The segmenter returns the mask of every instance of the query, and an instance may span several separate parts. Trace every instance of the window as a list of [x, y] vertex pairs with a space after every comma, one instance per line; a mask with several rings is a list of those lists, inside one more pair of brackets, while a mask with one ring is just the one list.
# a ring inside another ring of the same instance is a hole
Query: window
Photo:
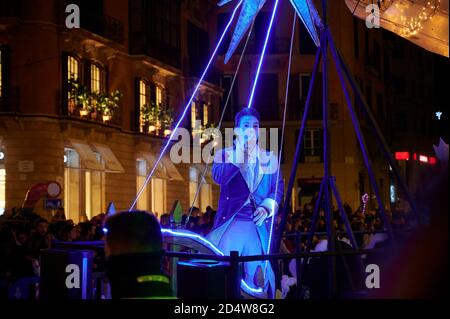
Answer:
[[196, 114], [197, 114], [196, 109], [196, 102], [192, 101], [191, 106], [191, 127], [192, 129], [196, 127], [196, 117], [197, 119]]
[[166, 213], [166, 180], [164, 179], [156, 178], [152, 178], [151, 181], [151, 193], [152, 209], [151, 209], [154, 214], [158, 214], [158, 216], [160, 216], [165, 213]]
[[203, 104], [203, 102], [199, 101], [193, 101], [191, 105], [191, 129], [195, 128], [196, 126], [196, 122], [198, 122], [201, 124], [202, 124], [203, 116], [202, 117], [203, 110], [201, 107]]
[[[101, 213], [105, 210], [104, 204], [105, 200], [105, 176], [104, 172], [100, 171], [94, 171], [86, 170], [85, 173], [85, 209], [86, 217], [90, 220], [94, 216]], [[104, 165], [99, 153], [95, 153], [98, 161]]]
[[[281, 143], [282, 135], [282, 130], [281, 128], [275, 129], [276, 128], [271, 128], [266, 130], [267, 133], [269, 138], [266, 141], [267, 145], [266, 149], [268, 149], [273, 152], [278, 157], [276, 158], [281, 157], [281, 159], [280, 164], [284, 164], [285, 160], [284, 155], [286, 146], [287, 130], [284, 131], [283, 143], [283, 147]], [[281, 155], [280, 153], [281, 150]]]
[[[80, 69], [81, 71], [81, 66], [79, 61], [76, 57], [72, 56], [68, 55], [70, 56], [67, 56], [67, 77], [66, 81], [73, 80], [77, 81], [81, 80]], [[71, 97], [71, 93], [69, 89], [67, 93], [68, 113], [73, 115], [76, 111], [76, 106], [75, 97]]]
[[[322, 73], [318, 72], [315, 78], [315, 82], [313, 85], [313, 89], [310, 104], [310, 110], [308, 116], [309, 119], [314, 120], [323, 120], [323, 107], [322, 103], [323, 91]], [[304, 83], [301, 83], [303, 97], [302, 98], [303, 104], [307, 103], [306, 102], [307, 95], [309, 88], [310, 79], [310, 75], [303, 75], [306, 77], [301, 81]]]
[[[302, 152], [300, 158], [300, 162], [309, 163], [318, 163], [323, 161], [323, 149], [322, 144], [323, 146], [322, 138], [323, 138], [321, 129], [307, 129], [304, 134], [303, 147]], [[296, 140], [298, 139], [299, 129], [296, 132]]]
[[[146, 179], [147, 169], [146, 161], [138, 159], [136, 162], [136, 195], [137, 195], [143, 186], [145, 182]], [[149, 210], [149, 204], [148, 187], [145, 187], [142, 192], [136, 204], [136, 208], [139, 210], [145, 210], [145, 211]]]
[[95, 64], [91, 64], [90, 69], [90, 80], [91, 92], [94, 92], [98, 93], [102, 91], [101, 71], [99, 67]]
[[140, 132], [147, 132], [147, 128], [146, 130], [145, 125], [144, 115], [141, 111], [142, 109], [145, 105], [150, 103], [151, 99], [151, 89], [149, 84], [144, 80], [139, 80], [139, 93], [138, 91], [139, 99], [139, 124]]
[[205, 103], [203, 105], [203, 124], [205, 125], [209, 123], [209, 105]]
[[68, 56], [67, 61], [67, 68], [68, 72], [67, 77], [69, 79], [74, 78], [72, 79], [77, 80], [79, 79], [79, 75], [80, 63], [77, 58], [76, 58], [72, 56]]
[[307, 73], [302, 73], [299, 75], [300, 79], [300, 88], [299, 86], [300, 94], [300, 100], [304, 103], [306, 100], [309, 89], [310, 80], [311, 78], [311, 74]]
[[[165, 93], [163, 87], [150, 82], [144, 79], [140, 79], [138, 82], [138, 92], [139, 114], [140, 132], [147, 132], [144, 127], [146, 123], [145, 123], [143, 115], [141, 110], [145, 105], [149, 105], [153, 103], [164, 106], [164, 101]], [[156, 128], [153, 123], [150, 128], [150, 132], [154, 131]], [[156, 119], [156, 126], [159, 127], [158, 119]]]
[[145, 54], [158, 59], [160, 61], [178, 68], [181, 66], [181, 43], [180, 34], [181, 28], [180, 24], [181, 20], [181, 0], [159, 1], [153, 1], [131, 0], [129, 2], [130, 24], [130, 53], [135, 54]]
[[80, 203], [80, 193], [81, 189], [80, 184], [80, 159], [78, 153], [71, 149], [65, 149], [64, 162], [65, 166], [64, 173], [64, 203], [66, 218], [68, 219], [72, 219], [75, 223], [79, 223]]
[[162, 88], [159, 86], [157, 86], [155, 87], [156, 91], [156, 103], [158, 104], [162, 104], [163, 102], [163, 95]]
[[314, 157], [322, 155], [321, 154], [321, 145], [320, 130], [306, 130], [305, 133], [304, 142], [305, 156], [310, 156]]
[[150, 87], [144, 80], [140, 80], [139, 83], [139, 106], [142, 107], [146, 104], [150, 102]]
[[[76, 223], [91, 219], [94, 216], [99, 214], [105, 210], [105, 174], [103, 171], [85, 170], [81, 170], [79, 154], [74, 149], [66, 148], [64, 158], [65, 167], [64, 174], [64, 203], [67, 218], [72, 220]], [[98, 153], [96, 153], [97, 160], [102, 163], [103, 162]]]
[[[196, 199], [195, 196], [196, 196], [198, 185], [198, 172], [196, 168], [194, 167], [190, 167], [189, 170], [189, 205], [193, 205], [194, 206], [199, 207], [199, 197], [198, 195]], [[194, 197], [195, 199], [195, 201], [194, 202]]]

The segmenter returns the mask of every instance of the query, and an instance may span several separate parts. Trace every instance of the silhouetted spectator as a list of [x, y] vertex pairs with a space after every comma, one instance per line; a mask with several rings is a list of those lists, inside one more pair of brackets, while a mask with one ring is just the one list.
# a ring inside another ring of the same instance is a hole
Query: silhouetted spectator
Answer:
[[167, 298], [172, 296], [171, 288], [169, 278], [161, 271], [161, 263], [163, 255], [161, 230], [157, 219], [153, 215], [143, 211], [129, 211], [117, 213], [108, 218], [105, 223], [106, 238], [105, 253], [107, 258], [106, 267], [107, 275], [111, 285], [112, 298]]
[[46, 219], [40, 218], [35, 223], [35, 227], [33, 233], [30, 238], [28, 246], [28, 251], [32, 258], [38, 260], [40, 255], [40, 250], [50, 248], [52, 236], [48, 232], [48, 223]]

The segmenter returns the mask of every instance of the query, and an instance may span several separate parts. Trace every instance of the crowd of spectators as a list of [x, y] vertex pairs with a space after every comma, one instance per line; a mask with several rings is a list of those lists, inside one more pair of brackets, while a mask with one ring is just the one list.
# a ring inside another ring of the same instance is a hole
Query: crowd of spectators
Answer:
[[[4, 213], [0, 218], [0, 281], [4, 286], [21, 278], [39, 276], [40, 268], [40, 250], [51, 248], [56, 242], [68, 242], [95, 241], [104, 239], [103, 225], [105, 217], [103, 213], [95, 216], [90, 220], [85, 220], [76, 224], [65, 216], [64, 209], [61, 208], [54, 213], [49, 221], [30, 211], [11, 210]], [[357, 242], [359, 248], [372, 248], [371, 243], [376, 236], [377, 231], [383, 230], [383, 223], [379, 212], [371, 210], [363, 212], [361, 207], [353, 211], [349, 205], [345, 203], [344, 208]], [[308, 203], [300, 210], [290, 213], [286, 217], [284, 232], [284, 238], [282, 242], [282, 253], [295, 252], [296, 235], [300, 234], [299, 240], [300, 250], [304, 250], [313, 215], [313, 203]], [[174, 216], [167, 213], [157, 216], [162, 228], [183, 228], [199, 234], [205, 237], [213, 227], [216, 211], [209, 205], [203, 213], [198, 207], [194, 207], [183, 213], [181, 220], [177, 225], [173, 220]], [[394, 207], [393, 211], [387, 210], [387, 218], [395, 230], [407, 226], [407, 212]], [[326, 222], [324, 209], [320, 209], [313, 244], [313, 248], [326, 237]], [[341, 238], [346, 238], [344, 221], [338, 210], [333, 209], [333, 225]], [[275, 224], [275, 230], [279, 229], [281, 218], [280, 213]]]
[[[346, 202], [343, 206], [345, 214], [357, 242], [358, 248], [365, 248], [369, 247], [376, 234], [384, 231], [384, 226], [383, 219], [379, 210], [364, 210], [362, 205], [354, 210]], [[299, 233], [300, 239], [300, 250], [304, 250], [307, 240], [307, 234], [310, 230], [313, 217], [314, 208], [313, 203], [303, 205], [303, 209], [299, 209], [292, 213], [290, 213], [286, 216], [284, 232], [286, 236], [283, 242], [286, 249], [290, 252], [295, 252], [295, 235]], [[391, 208], [385, 208], [386, 217], [393, 230], [402, 230], [408, 227], [409, 216], [409, 211], [396, 205]], [[332, 207], [332, 226], [339, 237], [348, 238], [344, 219], [339, 211], [336, 207]], [[319, 209], [319, 214], [316, 226], [314, 239], [313, 243], [316, 244], [321, 238], [326, 237], [327, 227], [325, 213], [324, 209]], [[280, 226], [281, 216], [278, 215], [276, 229]]]
[[40, 270], [40, 254], [41, 250], [50, 248], [57, 242], [92, 241], [103, 239], [104, 235], [102, 229], [104, 214], [99, 214], [88, 221], [84, 221], [76, 224], [71, 220], [67, 220], [63, 209], [58, 209], [49, 221], [30, 211], [13, 210], [7, 211], [0, 217], [0, 280], [3, 284], [13, 282], [19, 278], [28, 277], [39, 276]]

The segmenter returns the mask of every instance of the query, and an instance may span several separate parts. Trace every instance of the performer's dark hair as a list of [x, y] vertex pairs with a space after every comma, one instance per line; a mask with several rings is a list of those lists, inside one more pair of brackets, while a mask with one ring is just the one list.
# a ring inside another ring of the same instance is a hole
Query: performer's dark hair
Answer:
[[254, 116], [260, 123], [260, 116], [258, 112], [253, 108], [249, 108], [245, 107], [235, 115], [235, 127], [238, 127], [239, 125], [240, 119], [244, 116]]
[[129, 212], [127, 211], [119, 212], [106, 219], [104, 227], [106, 228], [106, 241], [112, 247], [112, 251], [116, 247], [121, 250], [130, 250], [126, 253], [133, 253], [157, 251], [162, 250], [162, 237], [160, 225], [155, 216], [147, 212], [138, 210]]

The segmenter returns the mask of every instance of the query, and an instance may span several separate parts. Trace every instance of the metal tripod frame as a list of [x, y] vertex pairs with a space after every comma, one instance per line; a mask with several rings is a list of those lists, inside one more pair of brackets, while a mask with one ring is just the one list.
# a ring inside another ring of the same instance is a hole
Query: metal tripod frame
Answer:
[[[378, 185], [373, 170], [365, 140], [346, 85], [346, 79], [352, 88], [361, 109], [374, 133], [378, 145], [391, 167], [401, 188], [415, 215], [422, 222], [421, 216], [418, 212], [417, 207], [401, 176], [400, 171], [367, 103], [341, 55], [337, 50], [327, 24], [326, 9], [326, 0], [322, 0], [324, 24], [320, 31], [320, 41], [321, 45], [317, 50], [307, 96], [295, 153], [284, 204], [281, 211], [281, 221], [274, 242], [273, 251], [279, 250], [288, 210], [302, 146], [314, 83], [320, 61], [322, 62], [323, 101], [322, 99], [323, 117], [324, 176], [321, 183], [318, 197], [315, 205], [306, 247], [306, 252], [310, 252], [313, 236], [315, 231], [319, 213], [319, 208], [323, 206], [326, 219], [326, 225], [329, 251], [335, 251], [335, 232], [332, 222], [332, 207], [331, 193], [335, 196], [337, 205], [353, 248], [357, 250], [357, 244], [343, 206], [341, 198], [335, 183], [335, 177], [331, 173], [329, 122], [328, 75], [328, 49], [330, 50], [337, 71], [348, 109], [361, 151], [366, 169], [377, 200], [380, 215], [391, 243], [395, 243], [394, 235], [382, 202]], [[328, 279], [329, 297], [336, 297], [336, 257], [330, 257], [328, 261], [329, 274]], [[297, 268], [298, 284], [297, 291], [301, 292], [302, 273], [307, 259], [303, 259], [301, 266]], [[360, 267], [363, 261], [359, 257]]]

